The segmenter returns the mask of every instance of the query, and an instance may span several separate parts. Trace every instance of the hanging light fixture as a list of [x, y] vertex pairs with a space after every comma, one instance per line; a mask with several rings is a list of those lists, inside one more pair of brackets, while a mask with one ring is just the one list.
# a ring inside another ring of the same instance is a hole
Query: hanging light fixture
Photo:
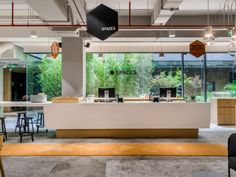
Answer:
[[98, 56], [101, 60], [103, 57], [103, 53], [101, 52], [99, 52]]
[[235, 15], [234, 13], [235, 17], [235, 25], [232, 31], [232, 40], [235, 41], [236, 41], [236, 0], [234, 0], [235, 6]]
[[232, 40], [236, 41], [236, 26], [235, 26], [232, 31]]
[[236, 0], [234, 0], [235, 6], [235, 26], [234, 26], [232, 30], [231, 28], [231, 38], [230, 42], [228, 46], [228, 52], [230, 55], [234, 55], [235, 57], [236, 42]]
[[38, 38], [36, 31], [34, 31], [34, 30], [30, 32], [30, 37], [33, 38]]
[[176, 36], [175, 30], [173, 28], [173, 20], [174, 16], [172, 16], [171, 19], [171, 28], [173, 29], [169, 30], [169, 38], [175, 38]]
[[176, 37], [176, 34], [174, 30], [170, 30], [169, 33], [169, 38], [173, 38]]
[[103, 53], [101, 47], [102, 49], [101, 43], [100, 41], [100, 50], [98, 54], [98, 57], [101, 59], [103, 59]]
[[165, 57], [164, 52], [162, 50], [162, 32], [160, 32], [160, 41], [161, 39], [160, 43], [161, 51], [159, 54], [159, 58], [162, 59]]
[[163, 58], [162, 59], [165, 57], [164, 52], [160, 52], [159, 54], [159, 58]]
[[203, 42], [204, 40], [205, 45], [209, 46], [213, 44], [215, 40], [215, 38], [213, 32], [213, 28], [214, 27], [210, 26], [210, 13], [209, 4], [209, 0], [207, 0], [207, 7], [208, 11], [207, 20], [207, 27], [205, 28], [204, 37]]

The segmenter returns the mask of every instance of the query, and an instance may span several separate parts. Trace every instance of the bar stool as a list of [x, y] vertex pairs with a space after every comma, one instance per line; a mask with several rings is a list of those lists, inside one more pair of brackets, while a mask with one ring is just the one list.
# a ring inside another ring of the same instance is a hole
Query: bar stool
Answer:
[[25, 118], [27, 113], [26, 111], [22, 112], [17, 113], [17, 120], [15, 128], [15, 133], [17, 130], [17, 128], [20, 128], [20, 124], [21, 118]]
[[[44, 128], [45, 125], [44, 120], [44, 113], [42, 112], [38, 112], [38, 115], [36, 125], [37, 129], [37, 133], [39, 133], [39, 128]], [[47, 128], [46, 131], [47, 132], [48, 132]]]
[[31, 136], [32, 142], [34, 141], [34, 135], [33, 137], [34, 133], [33, 118], [34, 117], [23, 117], [25, 118], [21, 118], [20, 121], [19, 133], [20, 137], [20, 143], [22, 143], [23, 136]]
[[37, 133], [39, 133], [39, 128], [43, 128], [44, 126], [44, 113], [42, 112], [38, 112], [38, 115], [36, 125], [37, 129]]
[[3, 135], [4, 135], [5, 139], [4, 137], [4, 141], [7, 140], [7, 133], [5, 121], [5, 117], [0, 117], [1, 129], [0, 134]]

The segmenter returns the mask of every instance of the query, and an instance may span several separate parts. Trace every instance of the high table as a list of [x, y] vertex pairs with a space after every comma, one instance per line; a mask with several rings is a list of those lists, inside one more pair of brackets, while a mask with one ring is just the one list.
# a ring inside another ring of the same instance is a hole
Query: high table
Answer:
[[40, 107], [44, 107], [45, 121], [45, 127], [48, 129], [56, 129], [57, 137], [126, 137], [198, 137], [198, 128], [209, 128], [210, 124], [210, 103], [202, 103], [168, 102], [163, 103], [141, 102], [119, 103], [53, 103], [49, 102], [45, 103], [15, 102], [0, 102], [0, 107], [9, 106]]

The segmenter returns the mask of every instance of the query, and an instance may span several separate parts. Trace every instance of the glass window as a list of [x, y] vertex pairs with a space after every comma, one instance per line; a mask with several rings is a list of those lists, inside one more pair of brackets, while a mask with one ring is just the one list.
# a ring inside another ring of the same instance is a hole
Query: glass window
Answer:
[[204, 82], [203, 78], [204, 66], [203, 64], [204, 56], [202, 56], [199, 58], [197, 58], [190, 54], [185, 54], [184, 57], [184, 69], [185, 67], [184, 74], [185, 72], [184, 79], [184, 88], [185, 86], [184, 93], [185, 97], [189, 100], [200, 102], [204, 102], [205, 101], [204, 97], [204, 93], [203, 86]]
[[160, 58], [158, 53], [133, 53], [105, 54], [99, 58], [98, 54], [87, 53], [86, 68], [86, 89], [87, 95], [98, 95], [98, 88], [103, 87], [114, 87], [118, 95], [122, 97], [140, 97], [147, 96], [150, 94], [159, 94], [159, 88], [164, 87], [177, 87], [177, 96], [182, 96], [181, 89], [181, 80], [182, 76], [181, 69], [181, 54], [165, 54], [164, 58]]
[[131, 97], [148, 95], [150, 92], [150, 81], [152, 77], [154, 67], [152, 54], [135, 54], [131, 53], [119, 54], [104, 54], [103, 57], [99, 57], [98, 54], [87, 54], [86, 67], [86, 95], [93, 95], [98, 96], [98, 88], [107, 87], [111, 87], [116, 89], [116, 94], [122, 97], [130, 96]]
[[47, 94], [49, 101], [52, 97], [61, 96], [61, 92], [62, 74], [62, 56], [60, 53], [56, 59], [51, 58], [51, 54], [28, 54], [27, 57], [27, 95], [34, 95], [42, 92], [46, 94]]
[[235, 64], [235, 60], [233, 56], [227, 53], [208, 53], [207, 56], [207, 86], [208, 100], [213, 96], [219, 97], [223, 97], [236, 96], [236, 85], [235, 78], [236, 80]]

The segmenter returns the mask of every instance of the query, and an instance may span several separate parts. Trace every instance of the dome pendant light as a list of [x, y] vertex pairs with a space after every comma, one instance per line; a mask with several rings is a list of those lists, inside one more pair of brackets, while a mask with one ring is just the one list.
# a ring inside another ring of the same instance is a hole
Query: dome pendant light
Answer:
[[213, 28], [214, 27], [210, 26], [210, 13], [209, 4], [209, 0], [207, 2], [208, 13], [207, 20], [207, 27], [205, 29], [204, 37], [203, 42], [204, 40], [205, 45], [209, 46], [213, 44], [215, 39], [214, 35], [213, 34]]

